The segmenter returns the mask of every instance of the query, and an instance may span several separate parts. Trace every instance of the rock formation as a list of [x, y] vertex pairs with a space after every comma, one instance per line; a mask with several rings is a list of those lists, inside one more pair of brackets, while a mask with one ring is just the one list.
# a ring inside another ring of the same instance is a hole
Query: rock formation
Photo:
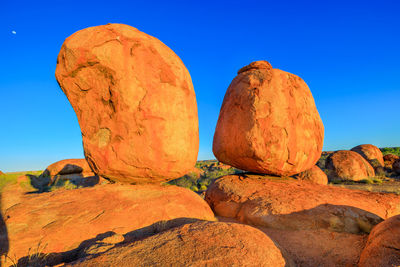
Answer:
[[132, 243], [126, 243], [115, 247], [97, 256], [85, 258], [66, 265], [67, 266], [136, 266], [254, 266], [275, 266], [273, 267], [286, 266], [285, 261], [280, 251], [271, 240], [265, 234], [258, 230], [249, 226], [238, 224], [218, 222], [196, 222], [165, 231], [139, 241]]
[[328, 178], [330, 181], [341, 180], [345, 180], [358, 181], [369, 177], [376, 176], [373, 167], [359, 154], [353, 151], [341, 150], [342, 151], [337, 151], [328, 157], [326, 163], [326, 168], [328, 171]]
[[400, 159], [400, 157], [396, 155], [392, 154], [388, 154], [384, 156], [383, 157], [385, 169], [386, 168], [390, 170], [392, 170], [393, 166], [393, 164], [396, 160]]
[[2, 211], [8, 231], [8, 237], [10, 245], [9, 254], [20, 258], [28, 255], [30, 248], [35, 249], [41, 244], [41, 253], [73, 253], [83, 241], [94, 239], [97, 235], [107, 233], [111, 231], [117, 234], [122, 234], [145, 227], [160, 221], [181, 218], [191, 219], [214, 220], [214, 214], [205, 201], [195, 193], [187, 189], [174, 186], [142, 185], [129, 185], [107, 184], [88, 188], [69, 190], [57, 190], [53, 192], [38, 194], [25, 194], [25, 192], [18, 193], [14, 186], [4, 189], [1, 196]]
[[362, 253], [360, 258], [359, 267], [393, 266], [400, 266], [400, 216], [394, 216], [377, 225], [372, 231], [369, 236], [367, 243]]
[[227, 90], [221, 109], [214, 136], [213, 147], [214, 154], [219, 161], [243, 170], [260, 173], [279, 175], [293, 175], [311, 168], [318, 160], [322, 150], [324, 130], [323, 125], [317, 110], [311, 93], [305, 82], [297, 76], [274, 68], [266, 61], [256, 61], [238, 71], [238, 75], [234, 79]]
[[99, 183], [101, 180], [90, 168], [86, 160], [87, 159], [66, 159], [54, 163], [48, 166], [45, 170], [37, 179], [32, 176], [32, 181], [38, 181], [36, 182], [52, 186], [56, 183], [62, 182], [69, 181], [77, 185], [86, 186], [92, 186]]
[[0, 175], [4, 175], [5, 174], [1, 171], [0, 170]]
[[357, 152], [373, 166], [375, 170], [380, 167], [384, 167], [384, 162], [383, 155], [380, 149], [377, 147], [373, 145], [369, 144], [365, 144], [354, 147], [350, 150], [356, 152]]
[[326, 185], [328, 184], [328, 180], [327, 176], [318, 166], [314, 165], [312, 168], [303, 172], [302, 172], [295, 176], [298, 179], [311, 182], [317, 184]]
[[76, 32], [65, 40], [57, 59], [56, 77], [61, 88], [68, 98], [77, 115], [81, 129], [85, 156], [92, 170], [99, 175], [115, 181], [130, 183], [162, 182], [182, 176], [194, 166], [197, 158], [199, 142], [197, 108], [195, 94], [189, 73], [177, 55], [159, 40], [127, 25], [119, 24], [109, 24], [101, 26], [92, 27]]
[[295, 262], [295, 266], [356, 266], [368, 235], [372, 228], [384, 219], [393, 215], [400, 214], [400, 195], [375, 193], [316, 184], [283, 177], [243, 174], [237, 175], [223, 176], [217, 180], [208, 188], [205, 198], [221, 221], [239, 222], [254, 226], [266, 233], [282, 250], [287, 252], [287, 256]]

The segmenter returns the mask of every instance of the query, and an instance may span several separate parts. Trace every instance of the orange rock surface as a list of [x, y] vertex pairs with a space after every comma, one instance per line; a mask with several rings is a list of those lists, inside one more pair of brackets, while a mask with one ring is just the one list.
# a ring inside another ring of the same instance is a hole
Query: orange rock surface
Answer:
[[400, 216], [394, 216], [377, 225], [372, 231], [368, 238], [367, 243], [362, 253], [360, 258], [359, 267], [393, 266], [400, 266]]
[[359, 153], [365, 159], [375, 168], [384, 166], [384, 162], [383, 155], [380, 149], [377, 147], [373, 145], [369, 144], [365, 144], [354, 147], [350, 150]]
[[81, 259], [65, 266], [122, 266], [221, 266], [275, 266], [273, 267], [285, 266], [285, 261], [280, 251], [271, 240], [265, 234], [258, 230], [249, 226], [238, 224], [218, 222], [196, 222], [191, 224], [187, 224], [155, 235], [136, 242], [124, 244], [115, 247], [95, 257]]
[[179, 57], [159, 40], [127, 25], [119, 24], [110, 24], [101, 26], [92, 27], [76, 32], [65, 40], [57, 59], [56, 78], [61, 88], [68, 98], [77, 115], [81, 129], [85, 156], [94, 172], [109, 179], [127, 183], [142, 183], [167, 181], [180, 177], [189, 171], [195, 164], [197, 158], [199, 142], [197, 108], [195, 94], [189, 73]]
[[326, 229], [333, 232], [363, 233], [369, 232], [374, 225], [391, 216], [400, 214], [400, 196], [395, 194], [375, 193], [363, 191], [346, 189], [332, 186], [314, 184], [293, 179], [246, 174], [224, 176], [215, 181], [207, 190], [205, 198], [212, 208], [216, 215], [236, 219], [240, 222], [257, 226], [286, 230], [303, 230]]
[[328, 180], [327, 176], [318, 166], [314, 165], [311, 169], [305, 171], [300, 173], [301, 174], [296, 175], [296, 178], [302, 180], [311, 182], [317, 184], [326, 185], [328, 184]]
[[117, 234], [122, 234], [151, 225], [159, 221], [180, 218], [193, 218], [205, 220], [214, 220], [214, 214], [208, 205], [200, 196], [189, 190], [174, 186], [138, 185], [129, 185], [107, 184], [89, 188], [69, 190], [57, 190], [49, 193], [33, 194], [18, 193], [14, 185], [8, 191], [7, 186], [2, 193], [1, 205], [3, 217], [8, 231], [9, 249], [9, 254], [18, 259], [28, 255], [30, 249], [36, 250], [40, 246], [41, 253], [63, 253], [77, 249], [83, 242], [94, 238], [98, 235], [111, 231]]
[[397, 161], [396, 160], [400, 159], [400, 157], [396, 155], [392, 154], [388, 154], [384, 156], [383, 155], [384, 164], [386, 168], [391, 169], [393, 168], [393, 163]]
[[214, 136], [213, 147], [214, 154], [219, 161], [243, 170], [259, 173], [282, 175], [293, 175], [311, 168], [320, 158], [323, 142], [324, 130], [323, 125], [315, 105], [313, 97], [306, 83], [298, 76], [273, 68], [267, 61], [256, 61], [238, 71], [238, 75], [234, 79], [227, 90], [221, 109]]
[[54, 163], [48, 166], [43, 173], [42, 176], [54, 176], [59, 175], [76, 174], [81, 173], [86, 175], [91, 176], [95, 175], [90, 168], [86, 160], [87, 159], [66, 159]]
[[328, 157], [326, 163], [326, 167], [328, 170], [328, 176], [329, 180], [347, 180], [358, 181], [370, 177], [375, 176], [375, 172], [372, 166], [359, 154], [353, 151], [341, 150], [342, 151], [337, 151]]

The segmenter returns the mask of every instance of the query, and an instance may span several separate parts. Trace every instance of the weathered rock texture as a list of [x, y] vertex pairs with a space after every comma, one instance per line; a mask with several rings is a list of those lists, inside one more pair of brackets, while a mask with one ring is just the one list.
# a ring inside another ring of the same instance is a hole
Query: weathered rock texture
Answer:
[[13, 186], [9, 191], [6, 187], [1, 196], [2, 212], [8, 231], [8, 238], [10, 246], [9, 255], [15, 255], [18, 259], [28, 255], [29, 249], [36, 249], [40, 243], [41, 253], [61, 253], [77, 249], [82, 242], [94, 238], [98, 235], [111, 231], [117, 234], [123, 234], [141, 228], [146, 227], [159, 221], [180, 218], [193, 218], [205, 220], [214, 220], [214, 214], [208, 205], [200, 196], [189, 190], [174, 186], [138, 185], [127, 185], [107, 184], [89, 188], [70, 190], [58, 190], [50, 193], [34, 194], [18, 194]]
[[266, 61], [257, 61], [241, 69], [227, 90], [221, 109], [213, 141], [213, 152], [217, 159], [222, 162], [240, 169], [258, 173], [281, 175], [293, 175], [311, 168], [318, 160], [322, 150], [324, 130], [323, 125], [317, 110], [311, 93], [305, 82], [297, 76], [274, 68]]
[[384, 156], [383, 155], [384, 163], [385, 167], [391, 170], [393, 168], [393, 164], [396, 160], [400, 159], [400, 157], [396, 155], [392, 154], [388, 154]]
[[52, 177], [58, 175], [79, 174], [87, 174], [91, 176], [94, 175], [87, 162], [86, 159], [66, 159], [54, 163], [48, 166], [45, 170], [42, 175], [45, 176], [50, 176]]
[[285, 266], [285, 261], [280, 251], [271, 240], [262, 232], [254, 228], [245, 225], [219, 222], [195, 222], [197, 223], [188, 224], [163, 232], [137, 242], [125, 244], [113, 248], [97, 257], [87, 258], [74, 262], [66, 266], [161, 266], [278, 266]]
[[326, 185], [328, 184], [328, 180], [327, 176], [318, 166], [314, 165], [311, 169], [305, 171], [295, 176], [298, 179], [311, 182], [317, 184]]
[[365, 144], [354, 147], [350, 150], [358, 153], [371, 164], [374, 168], [375, 169], [379, 167], [384, 167], [384, 162], [383, 155], [380, 149], [377, 147], [373, 145], [369, 144]]
[[370, 177], [375, 176], [375, 172], [372, 166], [359, 154], [353, 151], [340, 150], [330, 155], [327, 159], [326, 164], [326, 168], [328, 171], [328, 178], [330, 181], [339, 180], [347, 180], [358, 181]]
[[367, 243], [361, 255], [359, 266], [362, 267], [390, 266], [400, 266], [400, 216], [394, 216], [377, 225], [372, 231], [368, 238]]
[[109, 24], [102, 26], [92, 27], [77, 32], [66, 39], [58, 56], [56, 72], [56, 78], [75, 111], [81, 128], [85, 156], [94, 172], [99, 175], [119, 182], [136, 183], [160, 182], [180, 177], [189, 171], [196, 163], [199, 142], [197, 108], [195, 94], [189, 73], [177, 55], [159, 40], [127, 25], [119, 24]]
[[234, 218], [243, 223], [258, 226], [284, 230], [303, 230], [326, 229], [333, 232], [363, 233], [370, 231], [372, 227], [384, 219], [394, 215], [400, 214], [400, 196], [394, 194], [374, 193], [356, 190], [352, 190], [330, 186], [314, 184], [293, 179], [284, 179], [277, 177], [250, 175], [230, 175], [218, 179], [208, 188], [205, 198], [217, 215], [229, 218]]

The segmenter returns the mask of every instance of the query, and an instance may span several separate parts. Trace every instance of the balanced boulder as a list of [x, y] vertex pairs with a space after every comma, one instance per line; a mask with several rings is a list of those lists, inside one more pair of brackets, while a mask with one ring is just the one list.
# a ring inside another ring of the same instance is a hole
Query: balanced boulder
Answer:
[[217, 159], [222, 162], [240, 169], [258, 173], [281, 175], [293, 175], [311, 168], [320, 158], [323, 143], [324, 129], [312, 95], [306, 83], [298, 76], [273, 68], [267, 61], [256, 61], [238, 71], [238, 75], [234, 79], [227, 90], [221, 109], [213, 141], [213, 152]]
[[85, 156], [92, 170], [97, 174], [112, 180], [128, 183], [162, 182], [182, 176], [194, 166], [197, 158], [199, 144], [197, 106], [195, 94], [189, 73], [179, 57], [159, 40], [127, 25], [119, 24], [109, 24], [101, 26], [92, 27], [76, 32], [65, 40], [57, 59], [56, 78], [61, 88], [69, 100], [77, 115], [82, 134]]
[[370, 234], [366, 245], [362, 253], [360, 258], [359, 267], [393, 266], [400, 266], [400, 216], [398, 215], [390, 218], [379, 224], [374, 228]]
[[373, 166], [375, 170], [380, 167], [384, 167], [384, 162], [383, 155], [380, 149], [377, 147], [373, 145], [369, 144], [365, 144], [354, 147], [350, 150], [356, 152], [357, 152]]
[[375, 172], [372, 166], [359, 154], [353, 151], [341, 150], [330, 155], [327, 159], [326, 163], [326, 167], [328, 174], [328, 179], [331, 181], [343, 180], [358, 181], [365, 179], [369, 177], [375, 176]]
[[187, 224], [162, 232], [136, 242], [122, 244], [111, 249], [97, 256], [84, 258], [66, 265], [67, 266], [148, 266], [267, 266], [287, 266], [281, 252], [267, 235], [256, 229], [245, 225], [232, 223], [214, 222], [194, 222], [196, 223]]
[[328, 184], [328, 179], [326, 174], [316, 165], [315, 164], [312, 168], [303, 172], [302, 172], [295, 176], [297, 179], [311, 182], [312, 183], [324, 185]]

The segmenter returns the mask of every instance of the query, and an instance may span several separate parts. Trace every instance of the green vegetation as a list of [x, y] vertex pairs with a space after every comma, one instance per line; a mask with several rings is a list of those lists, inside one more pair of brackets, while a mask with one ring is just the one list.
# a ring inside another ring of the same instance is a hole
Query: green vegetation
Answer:
[[177, 179], [168, 182], [167, 184], [180, 186], [191, 190], [197, 192], [202, 192], [206, 191], [208, 187], [213, 181], [222, 176], [226, 175], [242, 173], [242, 171], [221, 163], [216, 160], [207, 160], [203, 161], [198, 161], [195, 166], [199, 170], [195, 172], [192, 172]]
[[380, 148], [381, 152], [382, 150], [383, 155], [392, 154], [399, 156], [400, 156], [400, 147], [386, 147], [384, 148]]
[[[5, 186], [8, 184], [17, 183], [17, 181], [20, 176], [27, 175], [39, 175], [43, 172], [41, 171], [28, 171], [24, 172], [20, 172], [6, 173], [2, 175], [0, 175], [0, 193], [4, 187]], [[25, 186], [29, 186], [28, 184]]]

